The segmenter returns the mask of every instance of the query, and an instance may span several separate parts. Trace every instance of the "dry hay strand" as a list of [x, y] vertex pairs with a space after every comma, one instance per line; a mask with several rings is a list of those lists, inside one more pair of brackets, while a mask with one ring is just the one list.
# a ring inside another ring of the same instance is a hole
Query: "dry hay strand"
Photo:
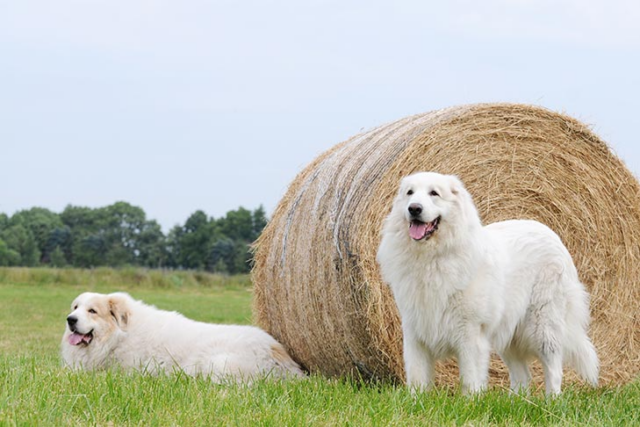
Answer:
[[[560, 235], [573, 257], [583, 283], [591, 293], [592, 324], [590, 333], [601, 360], [601, 381], [605, 383], [625, 382], [638, 376], [640, 368], [640, 288], [637, 281], [640, 276], [640, 211], [638, 182], [608, 147], [585, 125], [572, 118], [538, 107], [508, 104], [481, 104], [450, 108], [409, 117], [353, 137], [321, 155], [296, 177], [257, 243], [253, 276], [255, 291], [254, 313], [257, 323], [283, 343], [297, 360], [311, 371], [331, 376], [356, 375], [368, 378], [396, 381], [404, 379], [399, 316], [391, 292], [381, 279], [375, 259], [382, 221], [389, 211], [401, 177], [417, 171], [432, 171], [458, 175], [471, 193], [485, 224], [508, 219], [534, 219], [546, 224]], [[453, 384], [458, 381], [454, 363], [438, 368], [438, 383]], [[505, 384], [505, 367], [494, 357], [491, 369], [492, 383]], [[534, 369], [534, 379], [540, 384], [540, 368]]]

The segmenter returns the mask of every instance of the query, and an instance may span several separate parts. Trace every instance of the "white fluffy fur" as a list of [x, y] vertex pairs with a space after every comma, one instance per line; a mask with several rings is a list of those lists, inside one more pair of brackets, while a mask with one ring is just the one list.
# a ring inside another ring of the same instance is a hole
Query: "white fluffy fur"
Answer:
[[[505, 221], [483, 226], [470, 196], [458, 178], [430, 172], [422, 172], [403, 178], [391, 212], [385, 221], [377, 258], [385, 281], [390, 284], [402, 319], [406, 381], [410, 387], [423, 389], [432, 386], [435, 360], [454, 356], [458, 361], [463, 392], [475, 392], [485, 388], [488, 380], [488, 366], [491, 349], [495, 350], [503, 359], [509, 370], [512, 389], [519, 390], [528, 386], [530, 379], [528, 363], [532, 358], [539, 358], [544, 369], [546, 390], [549, 395], [561, 392], [563, 364], [571, 365], [585, 379], [595, 385], [598, 379], [599, 363], [594, 347], [587, 335], [589, 320], [588, 295], [580, 281], [571, 257], [558, 236], [549, 228], [538, 222], [526, 220]], [[439, 228], [426, 240], [413, 240], [408, 229], [412, 218], [408, 211], [409, 204], [422, 205], [421, 221], [429, 223], [440, 216]]]
[[304, 375], [299, 367], [276, 340], [264, 331], [256, 327], [248, 326], [208, 324], [186, 318], [179, 313], [164, 311], [136, 300], [125, 293], [102, 294], [92, 293], [82, 293], [72, 304], [72, 311], [67, 319], [78, 319], [73, 328], [83, 335], [92, 332], [93, 339], [87, 344], [83, 342], [73, 346], [69, 322], [62, 339], [62, 356], [66, 364], [74, 368], [97, 369], [118, 366], [128, 369], [137, 369], [152, 373], [182, 371], [189, 375], [206, 375], [216, 382], [228, 379], [249, 380], [259, 376], [295, 377]]

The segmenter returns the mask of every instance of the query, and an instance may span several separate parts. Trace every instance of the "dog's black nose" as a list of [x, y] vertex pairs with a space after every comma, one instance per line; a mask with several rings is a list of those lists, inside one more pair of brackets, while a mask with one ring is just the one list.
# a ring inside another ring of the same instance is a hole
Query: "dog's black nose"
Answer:
[[69, 327], [73, 327], [77, 322], [78, 319], [76, 317], [72, 316], [68, 316], [67, 318], [67, 322], [69, 326]]
[[415, 203], [413, 203], [409, 205], [408, 210], [411, 216], [419, 216], [422, 212], [423, 208], [421, 204]]

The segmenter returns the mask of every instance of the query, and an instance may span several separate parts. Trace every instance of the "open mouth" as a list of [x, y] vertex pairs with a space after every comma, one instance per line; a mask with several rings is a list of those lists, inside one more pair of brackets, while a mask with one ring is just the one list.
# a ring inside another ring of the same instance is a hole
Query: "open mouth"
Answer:
[[422, 240], [427, 240], [438, 228], [440, 220], [440, 216], [430, 222], [426, 223], [421, 221], [416, 220], [412, 220], [409, 225], [409, 233], [411, 238], [417, 241]]
[[76, 346], [83, 344], [83, 345], [87, 345], [92, 341], [93, 337], [93, 330], [86, 334], [83, 334], [79, 333], [76, 331], [73, 332], [69, 335], [68, 340], [69, 344]]

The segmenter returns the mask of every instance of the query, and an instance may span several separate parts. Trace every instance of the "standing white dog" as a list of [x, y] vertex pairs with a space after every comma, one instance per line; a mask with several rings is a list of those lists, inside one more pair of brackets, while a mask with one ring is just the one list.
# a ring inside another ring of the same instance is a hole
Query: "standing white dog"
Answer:
[[468, 393], [486, 389], [490, 354], [492, 348], [502, 357], [509, 370], [512, 390], [528, 387], [530, 379], [528, 361], [538, 357], [544, 369], [546, 392], [554, 395], [561, 391], [563, 364], [571, 365], [583, 378], [597, 385], [599, 364], [594, 347], [587, 335], [589, 320], [588, 294], [579, 280], [572, 258], [558, 236], [542, 223], [526, 220], [510, 220], [483, 226], [470, 195], [457, 177], [423, 171], [403, 179], [391, 212], [385, 221], [377, 258], [385, 281], [390, 284], [402, 319], [406, 380], [409, 387], [424, 389], [432, 385], [435, 360], [453, 356], [457, 357], [463, 391]]
[[181, 371], [189, 375], [205, 375], [217, 382], [228, 379], [249, 380], [262, 376], [283, 377], [302, 377], [303, 373], [300, 368], [291, 358], [282, 345], [266, 332], [254, 326], [209, 324], [189, 319], [178, 313], [161, 310], [134, 299], [126, 293], [99, 294], [87, 292], [80, 295], [73, 301], [62, 342], [62, 356], [66, 364], [71, 367], [91, 370], [117, 366], [127, 369], [138, 369], [149, 373]]

